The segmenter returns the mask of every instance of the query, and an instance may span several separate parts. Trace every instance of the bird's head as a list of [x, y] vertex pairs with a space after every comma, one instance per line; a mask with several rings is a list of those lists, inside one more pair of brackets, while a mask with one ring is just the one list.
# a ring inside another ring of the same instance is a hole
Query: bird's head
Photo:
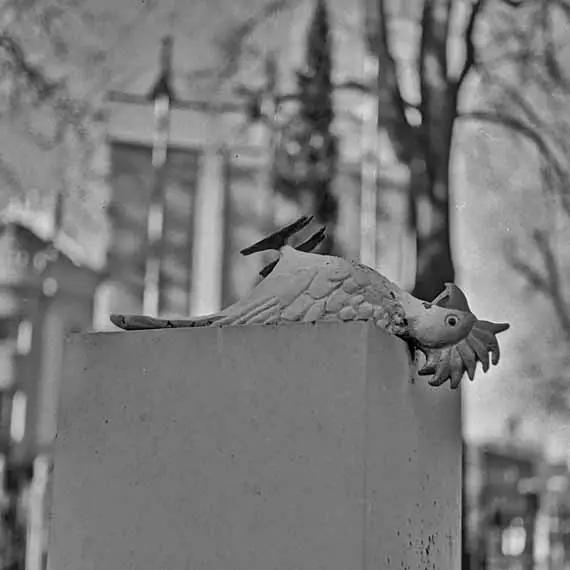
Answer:
[[456, 309], [447, 309], [431, 303], [421, 302], [422, 308], [418, 311], [407, 315], [408, 333], [419, 348], [441, 348], [455, 344], [465, 338], [471, 330], [477, 318], [472, 313]]

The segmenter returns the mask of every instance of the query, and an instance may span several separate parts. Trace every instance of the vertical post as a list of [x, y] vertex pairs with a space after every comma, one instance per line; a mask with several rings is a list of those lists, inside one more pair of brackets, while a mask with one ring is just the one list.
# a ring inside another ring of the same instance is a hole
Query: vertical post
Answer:
[[154, 112], [155, 128], [152, 152], [153, 184], [147, 219], [147, 253], [144, 282], [143, 311], [150, 316], [157, 316], [160, 310], [160, 280], [164, 221], [164, 187], [167, 156], [170, 132], [170, 119], [171, 105], [174, 99], [171, 84], [172, 38], [168, 36], [162, 39], [161, 60], [161, 68], [159, 78], [149, 95], [154, 103]]
[[279, 127], [278, 121], [279, 99], [277, 92], [277, 65], [275, 54], [271, 53], [267, 58], [265, 62], [266, 90], [262, 98], [262, 115], [264, 105], [267, 109], [266, 113], [269, 132], [267, 149], [268, 157], [265, 175], [266, 179], [267, 188], [265, 208], [265, 212], [267, 227], [270, 233], [274, 231], [275, 217], [275, 199], [274, 190], [273, 173], [275, 150], [277, 142], [277, 134]]
[[33, 477], [29, 489], [29, 520], [27, 529], [25, 570], [42, 570], [45, 553], [44, 546], [46, 533], [45, 522], [46, 518], [45, 511], [46, 492], [48, 484], [49, 474], [49, 458], [42, 454], [35, 458], [34, 463]]
[[195, 216], [196, 224], [192, 266], [194, 276], [192, 280], [190, 305], [194, 314], [204, 314], [213, 313], [220, 310], [222, 302], [222, 293], [224, 223], [224, 202], [225, 196], [223, 183], [224, 156], [219, 144], [219, 131], [220, 127], [218, 117], [211, 115], [209, 119], [209, 138], [203, 160], [197, 192]]
[[[380, 155], [378, 145], [379, 140], [378, 133], [378, 104], [376, 100], [370, 117], [367, 111], [364, 116], [362, 138], [363, 144], [360, 215], [360, 262], [372, 267], [376, 267], [377, 257], [377, 212], [378, 196], [377, 192], [379, 159]], [[376, 56], [367, 54], [364, 59], [364, 70], [365, 80], [371, 77], [376, 78], [378, 74], [378, 60]]]

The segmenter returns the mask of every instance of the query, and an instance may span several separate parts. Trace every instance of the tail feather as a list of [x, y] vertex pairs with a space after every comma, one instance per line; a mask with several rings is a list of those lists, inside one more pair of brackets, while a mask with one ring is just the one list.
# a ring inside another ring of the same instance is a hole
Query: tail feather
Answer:
[[303, 252], [311, 252], [325, 239], [326, 235], [326, 227], [322, 226], [319, 230], [312, 235], [304, 242], [295, 248], [296, 249]]
[[140, 315], [111, 314], [110, 319], [113, 324], [121, 329], [130, 331], [135, 330], [149, 330], [154, 329], [177, 328], [206, 327], [215, 323], [220, 318], [217, 314], [189, 319], [163, 319]]
[[267, 237], [240, 251], [241, 254], [245, 256], [255, 253], [270, 250], [279, 250], [287, 244], [288, 239], [305, 227], [312, 221], [313, 217], [311, 216], [302, 216], [302, 217]]
[[[312, 235], [304, 242], [295, 248], [296, 249], [303, 252], [310, 252], [320, 244], [324, 240], [325, 236], [326, 229], [324, 226]], [[279, 261], [279, 259], [271, 262], [262, 268], [259, 274], [262, 278], [267, 277], [273, 270]]]

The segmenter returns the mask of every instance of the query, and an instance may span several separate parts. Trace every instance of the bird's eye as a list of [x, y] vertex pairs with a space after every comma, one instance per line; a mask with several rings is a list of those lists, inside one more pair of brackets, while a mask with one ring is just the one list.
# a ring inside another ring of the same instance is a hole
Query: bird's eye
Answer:
[[450, 316], [446, 317], [446, 324], [450, 326], [451, 327], [455, 327], [458, 323], [458, 319], [457, 317], [453, 315], [448, 315]]

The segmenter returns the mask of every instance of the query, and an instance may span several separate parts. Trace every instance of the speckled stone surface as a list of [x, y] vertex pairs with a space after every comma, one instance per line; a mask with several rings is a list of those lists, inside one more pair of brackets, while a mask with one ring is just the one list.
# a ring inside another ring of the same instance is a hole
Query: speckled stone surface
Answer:
[[59, 415], [49, 561], [50, 570], [339, 570], [420, 569], [455, 570], [460, 567], [460, 392], [429, 387], [424, 377], [412, 384], [405, 345], [396, 338], [365, 323], [325, 323], [317, 325], [263, 326], [76, 335], [68, 341]]

